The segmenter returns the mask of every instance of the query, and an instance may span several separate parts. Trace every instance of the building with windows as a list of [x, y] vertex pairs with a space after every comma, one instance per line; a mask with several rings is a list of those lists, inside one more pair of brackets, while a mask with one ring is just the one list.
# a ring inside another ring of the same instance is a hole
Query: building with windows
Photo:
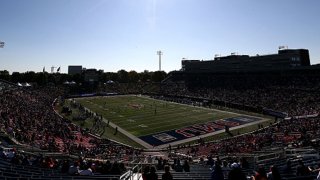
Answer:
[[233, 53], [229, 56], [219, 57], [215, 57], [214, 60], [208, 60], [204, 61], [196, 60], [182, 60], [182, 71], [187, 72], [211, 73], [220, 72], [246, 72], [259, 71], [282, 70], [298, 68], [299, 67], [310, 66], [309, 51], [306, 49], [280, 49], [277, 54], [259, 55], [254, 56], [244, 55], [237, 55]]
[[88, 69], [84, 70], [84, 81], [87, 82], [91, 82], [89, 83], [96, 82], [99, 80], [99, 71], [96, 70], [98, 69]]
[[68, 73], [69, 75], [80, 74], [82, 73], [82, 69], [83, 70], [81, 65], [71, 65], [69, 66], [68, 67]]

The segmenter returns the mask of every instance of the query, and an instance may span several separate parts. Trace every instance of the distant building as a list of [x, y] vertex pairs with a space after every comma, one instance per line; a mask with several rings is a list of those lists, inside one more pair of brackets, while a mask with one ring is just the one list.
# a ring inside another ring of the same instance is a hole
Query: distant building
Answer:
[[72, 66], [68, 66], [68, 73], [69, 75], [80, 74], [82, 73], [82, 66], [77, 65], [79, 66], [70, 65]]
[[98, 69], [88, 69], [84, 70], [84, 81], [87, 82], [97, 82], [99, 79], [99, 72], [101, 72], [96, 70]]
[[241, 72], [264, 71], [277, 70], [294, 69], [299, 67], [310, 66], [309, 51], [306, 49], [282, 49], [278, 51], [278, 54], [260, 55], [255, 56], [243, 55], [237, 55], [233, 53], [229, 56], [219, 57], [215, 57], [214, 60], [201, 61], [199, 60], [182, 60], [182, 68], [181, 70], [185, 72], [203, 73], [226, 72]]

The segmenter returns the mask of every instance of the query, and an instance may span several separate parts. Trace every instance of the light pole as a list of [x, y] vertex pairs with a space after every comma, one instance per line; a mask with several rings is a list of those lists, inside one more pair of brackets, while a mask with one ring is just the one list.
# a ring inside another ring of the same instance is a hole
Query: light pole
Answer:
[[159, 57], [159, 71], [161, 71], [161, 55], [163, 55], [163, 52], [159, 50], [158, 52], [157, 50], [157, 54]]

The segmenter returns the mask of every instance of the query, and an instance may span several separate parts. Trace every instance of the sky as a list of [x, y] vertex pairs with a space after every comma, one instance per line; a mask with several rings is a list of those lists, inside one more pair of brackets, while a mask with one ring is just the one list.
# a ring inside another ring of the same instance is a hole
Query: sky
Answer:
[[217, 54], [224, 56], [234, 53], [252, 55], [274, 54], [278, 52], [278, 47], [283, 45], [293, 49], [303, 48], [309, 49], [311, 64], [320, 64], [320, 0], [191, 0], [0, 0], [0, 41], [5, 42], [4, 48], [0, 48], [0, 70], [7, 70], [11, 73], [31, 71], [41, 72], [44, 66], [46, 71], [50, 72], [50, 67], [61, 67], [61, 73], [67, 73], [68, 65], [81, 65], [87, 68], [102, 69], [106, 72], [116, 72], [121, 69], [128, 71], [134, 70], [140, 72], [145, 70], [154, 71], [159, 70], [158, 50], [162, 50], [162, 70], [168, 72], [181, 69], [181, 58], [191, 59], [210, 60]]

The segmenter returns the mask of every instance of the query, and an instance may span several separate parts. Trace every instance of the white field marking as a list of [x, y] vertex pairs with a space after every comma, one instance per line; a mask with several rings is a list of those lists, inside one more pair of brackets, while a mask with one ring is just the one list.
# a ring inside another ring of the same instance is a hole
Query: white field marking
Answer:
[[199, 110], [194, 109], [194, 110], [191, 111], [193, 112], [201, 112], [203, 111]]
[[143, 124], [141, 124], [137, 126], [144, 128], [149, 127]]

